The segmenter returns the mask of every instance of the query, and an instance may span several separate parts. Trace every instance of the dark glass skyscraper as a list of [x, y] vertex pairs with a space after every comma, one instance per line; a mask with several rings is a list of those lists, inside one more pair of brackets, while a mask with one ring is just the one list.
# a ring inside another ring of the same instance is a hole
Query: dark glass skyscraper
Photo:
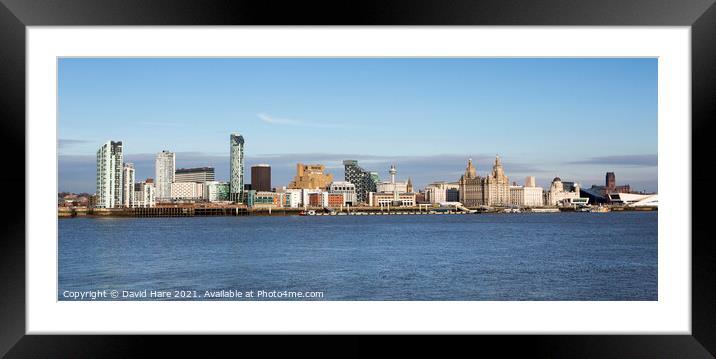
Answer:
[[251, 189], [258, 191], [271, 191], [271, 169], [270, 165], [266, 164], [259, 164], [251, 167]]
[[371, 175], [371, 172], [365, 170], [359, 166], [357, 160], [344, 160], [343, 163], [345, 167], [345, 175], [344, 173], [345, 180], [355, 185], [356, 198], [359, 203], [366, 203], [368, 200], [368, 193], [377, 191], [376, 183]]

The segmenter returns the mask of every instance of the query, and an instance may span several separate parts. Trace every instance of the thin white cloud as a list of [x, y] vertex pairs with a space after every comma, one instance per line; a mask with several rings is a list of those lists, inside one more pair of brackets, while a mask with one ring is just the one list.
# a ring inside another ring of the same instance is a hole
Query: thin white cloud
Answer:
[[356, 127], [338, 123], [319, 123], [283, 118], [274, 117], [265, 113], [258, 113], [257, 115], [261, 121], [265, 123], [279, 125], [296, 126], [301, 127], [324, 128], [354, 128]]

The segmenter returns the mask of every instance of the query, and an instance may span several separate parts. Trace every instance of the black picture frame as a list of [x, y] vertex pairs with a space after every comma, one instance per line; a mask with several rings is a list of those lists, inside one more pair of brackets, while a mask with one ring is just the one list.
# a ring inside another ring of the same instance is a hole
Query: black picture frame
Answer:
[[[25, 156], [17, 155], [25, 152], [25, 26], [83, 25], [451, 25], [668, 26], [690, 26], [692, 46], [692, 161], [691, 184], [697, 196], [691, 196], [693, 208], [684, 208], [692, 213], [692, 335], [647, 335], [473, 336], [467, 337], [473, 350], [487, 353], [489, 349], [497, 349], [506, 354], [527, 351], [531, 357], [681, 357], [708, 358], [716, 355], [716, 242], [708, 235], [705, 216], [710, 212], [706, 206], [714, 196], [707, 185], [713, 182], [707, 171], [712, 163], [710, 144], [707, 140], [716, 119], [716, 7], [713, 0], [612, 0], [480, 1], [460, 0], [328, 2], [289, 2], [279, 5], [273, 2], [176, 0], [168, 1], [128, 0], [117, 1], [101, 0], [0, 0], [0, 119], [4, 127], [0, 133], [6, 171], [2, 181], [7, 212], [2, 218], [0, 249], [0, 354], [10, 358], [33, 357], [124, 357], [145, 356], [147, 348], [160, 348], [164, 354], [181, 349], [183, 356], [192, 352], [208, 356], [223, 352], [225, 344], [237, 349], [235, 339], [227, 336], [202, 338], [183, 336], [179, 341], [165, 336], [71, 336], [25, 335], [25, 215], [25, 193], [33, 189], [26, 187]], [[340, 355], [374, 351], [368, 337], [342, 336], [334, 338], [342, 348]], [[291, 345], [270, 345], [271, 354], [286, 353], [326, 346], [320, 339], [301, 337]], [[427, 349], [429, 340], [425, 339], [417, 346], [401, 337], [392, 336], [386, 354], [402, 352], [406, 347]], [[439, 346], [441, 355], [449, 354], [460, 347], [450, 342]]]

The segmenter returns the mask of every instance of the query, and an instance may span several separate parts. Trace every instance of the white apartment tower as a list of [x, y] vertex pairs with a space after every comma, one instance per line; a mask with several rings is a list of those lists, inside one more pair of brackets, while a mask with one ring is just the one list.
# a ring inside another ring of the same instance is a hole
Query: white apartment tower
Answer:
[[96, 185], [97, 202], [95, 206], [103, 208], [114, 208], [123, 204], [122, 178], [123, 176], [123, 154], [121, 141], [108, 141], [99, 148], [96, 158], [97, 162]]
[[234, 202], [243, 202], [244, 182], [244, 137], [237, 133], [232, 133], [230, 136], [230, 178], [229, 182], [230, 188], [229, 199]]
[[122, 189], [123, 207], [132, 207], [134, 203], [134, 193], [135, 173], [135, 169], [133, 163], [126, 163], [123, 167], [123, 176]]
[[162, 199], [166, 200], [171, 198], [171, 185], [174, 181], [175, 169], [175, 154], [166, 150], [157, 154], [155, 162], [155, 193], [156, 199]]

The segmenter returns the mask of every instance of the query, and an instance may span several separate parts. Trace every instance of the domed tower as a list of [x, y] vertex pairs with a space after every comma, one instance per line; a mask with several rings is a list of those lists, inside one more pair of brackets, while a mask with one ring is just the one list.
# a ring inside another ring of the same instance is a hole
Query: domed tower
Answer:
[[504, 176], [504, 171], [499, 155], [496, 155], [496, 157], [493, 168], [493, 175], [495, 178], [499, 178]]
[[467, 179], [472, 179], [477, 177], [476, 169], [473, 165], [471, 157], [468, 161], [468, 165], [467, 165], [464, 177]]
[[553, 180], [551, 185], [550, 192], [563, 192], [564, 189], [563, 184], [560, 178], [559, 177], [555, 177]]

